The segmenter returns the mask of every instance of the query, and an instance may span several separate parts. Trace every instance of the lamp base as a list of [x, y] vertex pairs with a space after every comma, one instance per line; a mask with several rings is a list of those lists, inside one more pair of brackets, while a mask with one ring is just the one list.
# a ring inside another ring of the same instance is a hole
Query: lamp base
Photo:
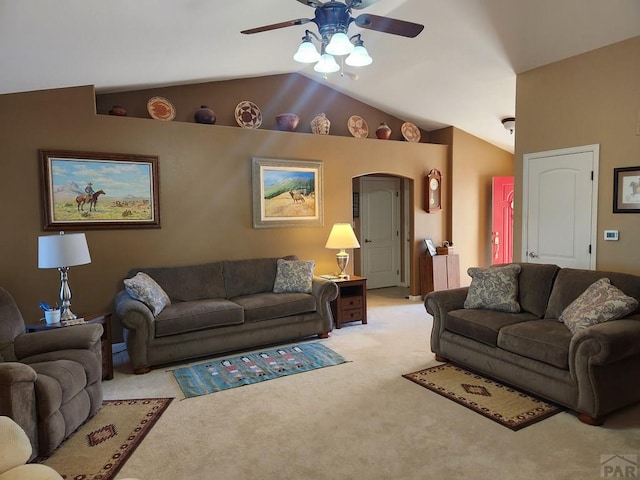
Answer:
[[340, 268], [340, 272], [337, 277], [344, 279], [350, 277], [344, 272], [347, 266], [349, 261], [349, 255], [343, 248], [336, 256], [338, 267]]

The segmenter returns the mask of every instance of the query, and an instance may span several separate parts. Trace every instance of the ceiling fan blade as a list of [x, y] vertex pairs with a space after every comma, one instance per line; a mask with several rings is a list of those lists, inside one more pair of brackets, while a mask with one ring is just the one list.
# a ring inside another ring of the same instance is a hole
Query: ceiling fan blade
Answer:
[[315, 8], [320, 7], [324, 4], [318, 0], [299, 0], [297, 1], [308, 6], [314, 7]]
[[242, 34], [252, 34], [292, 26], [302, 25], [310, 22], [313, 20], [306, 18], [302, 18], [263, 26], [254, 28], [241, 31]]
[[362, 14], [354, 19], [355, 24], [362, 28], [413, 38], [420, 34], [424, 28], [424, 25], [397, 19], [369, 14]]
[[[355, 10], [365, 9], [366, 8], [378, 2], [380, 0], [346, 0], [346, 5]], [[301, 1], [305, 1], [303, 0], [298, 0]]]

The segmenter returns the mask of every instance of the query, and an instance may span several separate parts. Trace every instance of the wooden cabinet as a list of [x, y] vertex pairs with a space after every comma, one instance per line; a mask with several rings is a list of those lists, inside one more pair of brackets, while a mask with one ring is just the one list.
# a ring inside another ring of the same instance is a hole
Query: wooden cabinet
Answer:
[[427, 253], [420, 256], [420, 283], [421, 295], [423, 296], [432, 291], [443, 290], [460, 287], [460, 275], [459, 254], [438, 255], [432, 256]]
[[336, 299], [330, 303], [336, 329], [340, 329], [343, 323], [358, 321], [362, 321], [363, 324], [367, 324], [366, 289], [366, 278], [353, 275], [348, 279], [344, 279], [334, 280], [338, 287], [338, 295]]

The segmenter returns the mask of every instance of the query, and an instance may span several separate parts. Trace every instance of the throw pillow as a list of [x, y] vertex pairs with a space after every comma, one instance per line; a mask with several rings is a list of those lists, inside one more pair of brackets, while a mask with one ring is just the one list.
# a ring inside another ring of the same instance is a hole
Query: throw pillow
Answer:
[[621, 318], [634, 311], [638, 306], [638, 300], [625, 294], [619, 289], [611, 284], [609, 278], [601, 278], [592, 284], [561, 313], [559, 320], [564, 323], [574, 335], [587, 327], [600, 323]]
[[467, 272], [472, 278], [468, 293], [464, 303], [464, 308], [469, 309], [485, 309], [512, 313], [516, 313], [520, 312], [520, 306], [518, 302], [518, 276], [521, 270], [520, 265], [514, 264], [500, 266], [495, 266], [487, 268], [469, 268]]
[[125, 290], [131, 297], [142, 302], [149, 307], [155, 317], [160, 314], [165, 307], [171, 304], [169, 297], [161, 287], [148, 275], [142, 272], [138, 272], [134, 277], [124, 280]]
[[313, 272], [315, 265], [315, 261], [290, 261], [282, 259], [277, 259], [277, 271], [273, 289], [273, 293], [311, 293], [312, 289]]

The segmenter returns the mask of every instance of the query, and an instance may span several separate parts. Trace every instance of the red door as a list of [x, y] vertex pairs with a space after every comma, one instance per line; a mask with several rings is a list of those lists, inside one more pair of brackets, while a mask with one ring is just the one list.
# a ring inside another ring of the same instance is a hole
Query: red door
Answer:
[[514, 177], [510, 176], [493, 177], [492, 184], [492, 264], [512, 263], [513, 259], [513, 212], [514, 190]]

